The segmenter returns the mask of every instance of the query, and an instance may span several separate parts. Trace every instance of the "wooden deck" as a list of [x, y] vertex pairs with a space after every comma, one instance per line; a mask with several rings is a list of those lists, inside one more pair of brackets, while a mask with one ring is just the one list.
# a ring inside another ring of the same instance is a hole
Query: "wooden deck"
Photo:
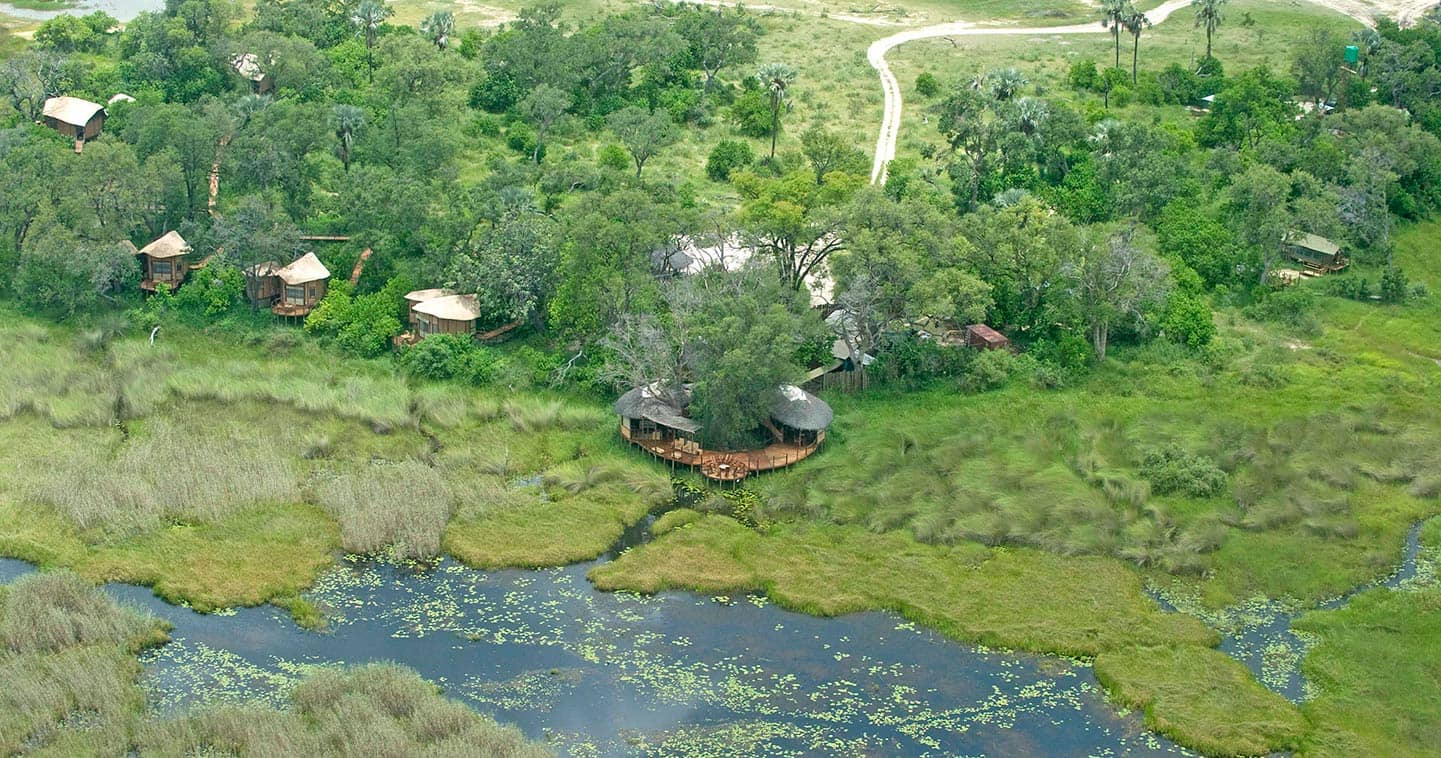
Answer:
[[285, 317], [305, 317], [312, 311], [314, 306], [306, 305], [294, 305], [276, 304], [271, 309], [274, 315]]
[[658, 458], [674, 464], [698, 469], [703, 476], [714, 481], [733, 482], [739, 481], [754, 473], [785, 468], [813, 454], [825, 442], [825, 432], [818, 432], [816, 443], [809, 445], [784, 442], [770, 444], [764, 448], [742, 451], [709, 451], [702, 449], [693, 441], [657, 434], [653, 439], [631, 434], [628, 423], [622, 422], [620, 428], [622, 438]]

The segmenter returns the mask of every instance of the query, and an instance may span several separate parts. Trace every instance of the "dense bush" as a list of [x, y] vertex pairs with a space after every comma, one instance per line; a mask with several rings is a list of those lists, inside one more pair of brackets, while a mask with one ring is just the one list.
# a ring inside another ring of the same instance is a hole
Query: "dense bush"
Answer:
[[939, 94], [941, 90], [940, 84], [936, 77], [929, 72], [923, 72], [916, 77], [915, 86], [917, 93], [924, 97], [933, 97]]
[[719, 182], [728, 180], [732, 172], [750, 166], [754, 159], [753, 153], [748, 143], [734, 140], [725, 140], [717, 144], [708, 157], [705, 170], [709, 178]]
[[334, 341], [345, 352], [366, 357], [378, 356], [390, 349], [391, 339], [402, 331], [401, 310], [401, 296], [408, 284], [398, 279], [394, 279], [380, 292], [365, 295], [353, 296], [348, 282], [335, 281], [325, 296], [305, 320], [306, 331]]
[[1306, 333], [1315, 333], [1320, 331], [1320, 324], [1315, 314], [1316, 306], [1315, 297], [1307, 286], [1298, 285], [1279, 289], [1261, 291], [1258, 300], [1244, 308], [1244, 312], [1248, 317], [1281, 325], [1296, 331]]
[[1211, 308], [1204, 299], [1196, 295], [1177, 290], [1168, 299], [1159, 324], [1162, 334], [1173, 341], [1195, 348], [1203, 347], [1211, 342], [1215, 335], [1216, 329]]
[[403, 352], [400, 358], [401, 365], [410, 373], [421, 378], [436, 380], [456, 379], [477, 385], [489, 384], [494, 378], [499, 367], [499, 359], [490, 351], [478, 345], [468, 335], [438, 334], [427, 337]]
[[1146, 453], [1140, 471], [1142, 476], [1150, 482], [1152, 491], [1158, 494], [1181, 494], [1196, 497], [1211, 497], [1221, 494], [1226, 487], [1227, 475], [1210, 458], [1188, 452], [1176, 445], [1169, 445]]

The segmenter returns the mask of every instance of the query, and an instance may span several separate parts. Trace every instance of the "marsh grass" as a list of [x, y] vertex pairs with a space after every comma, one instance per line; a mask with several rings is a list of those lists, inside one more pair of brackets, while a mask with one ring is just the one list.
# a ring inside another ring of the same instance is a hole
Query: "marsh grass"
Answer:
[[290, 707], [283, 712], [255, 707], [222, 707], [143, 727], [138, 740], [141, 754], [184, 755], [215, 751], [227, 754], [345, 756], [467, 755], [524, 758], [549, 755], [548, 750], [526, 740], [517, 728], [501, 725], [453, 700], [442, 697], [438, 689], [407, 669], [391, 664], [374, 664], [346, 670], [322, 670], [307, 677], [293, 690]]
[[1308, 724], [1293, 704], [1262, 686], [1244, 665], [1218, 650], [1196, 646], [1162, 646], [1145, 648], [1127, 648], [1103, 653], [1095, 658], [1095, 675], [1115, 700], [1127, 707], [1142, 710], [1148, 727], [1202, 753], [1218, 755], [1261, 755], [1296, 748]]
[[185, 423], [155, 416], [122, 441], [110, 437], [109, 443], [62, 434], [49, 436], [55, 447], [29, 451], [36, 454], [17, 473], [23, 483], [21, 489], [30, 500], [52, 506], [82, 530], [97, 529], [112, 535], [132, 535], [150, 530], [165, 522], [218, 521], [240, 509], [265, 502], [292, 500], [296, 497], [296, 470], [289, 458], [269, 445], [261, 430], [203, 432]]
[[390, 549], [407, 558], [432, 558], [438, 555], [445, 527], [455, 509], [455, 498], [451, 488], [438, 471], [418, 461], [405, 461], [396, 463], [373, 463], [358, 470], [329, 475], [323, 474], [312, 486], [314, 501], [340, 523], [341, 545], [348, 551], [361, 554], [376, 554]]
[[145, 699], [137, 684], [142, 669], [130, 653], [167, 639], [162, 625], [150, 616], [118, 607], [96, 587], [68, 571], [23, 576], [8, 587], [0, 587], [0, 721], [0, 752], [11, 754], [47, 751], [56, 754], [98, 753], [106, 746], [124, 745], [128, 722], [142, 707]]

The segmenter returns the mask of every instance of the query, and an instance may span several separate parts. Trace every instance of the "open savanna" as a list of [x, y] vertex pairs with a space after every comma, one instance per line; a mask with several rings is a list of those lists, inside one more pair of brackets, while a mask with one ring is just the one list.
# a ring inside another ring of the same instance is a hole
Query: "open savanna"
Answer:
[[[1434, 590], [1363, 593], [1351, 609], [1313, 613], [1305, 622], [1325, 640], [1305, 663], [1323, 695], [1301, 710], [1266, 690], [1238, 664], [1213, 651], [1214, 633], [1187, 617], [1163, 614], [1143, 591], [1145, 584], [1214, 612], [1263, 598], [1302, 608], [1384, 577], [1396, 567], [1409, 526], [1441, 513], [1441, 341], [1441, 305], [1434, 295], [1400, 306], [1320, 296], [1320, 333], [1293, 334], [1222, 309], [1217, 344], [1202, 355], [1162, 345], [1122, 352], [1074, 385], [1049, 391], [1021, 385], [983, 394], [877, 392], [833, 399], [838, 414], [824, 453], [790, 470], [754, 480], [756, 531], [720, 516], [685, 517], [658, 539], [590, 572], [598, 587], [651, 592], [677, 587], [709, 592], [761, 590], [787, 606], [822, 615], [888, 608], [964, 640], [1036, 651], [1095, 657], [1097, 674], [1120, 703], [1145, 710], [1148, 724], [1189, 746], [1216, 754], [1252, 754], [1290, 748], [1317, 754], [1347, 754], [1352, 745], [1425, 753], [1441, 723], [1441, 711], [1408, 704], [1436, 702], [1435, 668], [1421, 651], [1434, 642], [1423, 622], [1435, 614]], [[1441, 250], [1436, 223], [1406, 227], [1398, 236], [1398, 261], [1436, 291]], [[1221, 483], [1205, 495], [1168, 492], [1152, 455], [1170, 448]], [[1381, 649], [1356, 654], [1367, 633], [1346, 623], [1381, 624], [1391, 610], [1401, 614]], [[1409, 655], [1420, 672], [1394, 672]], [[1394, 703], [1400, 715], [1377, 720]]]
[[204, 610], [273, 600], [314, 621], [313, 611], [296, 599], [343, 550], [427, 558], [445, 551], [477, 566], [554, 566], [597, 556], [670, 492], [668, 476], [628, 456], [614, 439], [611, 416], [601, 406], [531, 393], [480, 392], [456, 386], [411, 386], [389, 362], [339, 360], [282, 329], [247, 341], [167, 328], [154, 346], [140, 338], [43, 325], [7, 311], [2, 333], [7, 355], [0, 376], [0, 554], [76, 571], [96, 581], [124, 581], [150, 585], [164, 598]]

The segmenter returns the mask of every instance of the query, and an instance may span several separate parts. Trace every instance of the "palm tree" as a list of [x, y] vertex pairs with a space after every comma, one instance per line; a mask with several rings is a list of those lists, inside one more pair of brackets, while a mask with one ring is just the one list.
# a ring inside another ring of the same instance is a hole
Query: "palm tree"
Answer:
[[342, 162], [344, 169], [347, 173], [351, 162], [354, 140], [356, 135], [365, 124], [365, 112], [359, 107], [347, 104], [336, 104], [332, 112], [332, 122], [338, 142], [335, 149], [336, 155]]
[[990, 95], [998, 101], [1005, 101], [1013, 99], [1027, 83], [1025, 76], [1016, 68], [1007, 68], [994, 71], [985, 76], [985, 83]]
[[1122, 20], [1122, 25], [1133, 36], [1133, 54], [1132, 81], [1134, 86], [1137, 79], [1139, 38], [1143, 30], [1152, 26], [1148, 17], [1138, 9], [1131, 5], [1130, 11]]
[[1115, 67], [1119, 68], [1119, 36], [1123, 19], [1132, 9], [1130, 0], [1101, 0], [1100, 11], [1103, 17], [1101, 26], [1111, 31], [1115, 44]]
[[421, 22], [421, 33], [442, 51], [447, 50], [449, 42], [455, 31], [455, 22], [453, 12], [443, 10], [432, 13]]
[[1195, 11], [1195, 27], [1204, 27], [1206, 34], [1206, 50], [1205, 57], [1212, 58], [1212, 36], [1215, 30], [1220, 26], [1223, 21], [1222, 7], [1226, 4], [1227, 0], [1192, 0], [1191, 4]]
[[774, 161], [780, 122], [780, 112], [783, 106], [788, 104], [789, 86], [796, 78], [797, 72], [787, 65], [780, 63], [770, 63], [761, 67], [756, 75], [761, 84], [768, 92], [771, 115], [771, 137], [770, 160]]
[[351, 21], [357, 28], [357, 33], [364, 37], [367, 50], [367, 62], [369, 74], [369, 80], [373, 82], [373, 74], [374, 68], [373, 51], [380, 28], [388, 17], [393, 16], [393, 9], [388, 6], [381, 0], [361, 0], [351, 15]]

